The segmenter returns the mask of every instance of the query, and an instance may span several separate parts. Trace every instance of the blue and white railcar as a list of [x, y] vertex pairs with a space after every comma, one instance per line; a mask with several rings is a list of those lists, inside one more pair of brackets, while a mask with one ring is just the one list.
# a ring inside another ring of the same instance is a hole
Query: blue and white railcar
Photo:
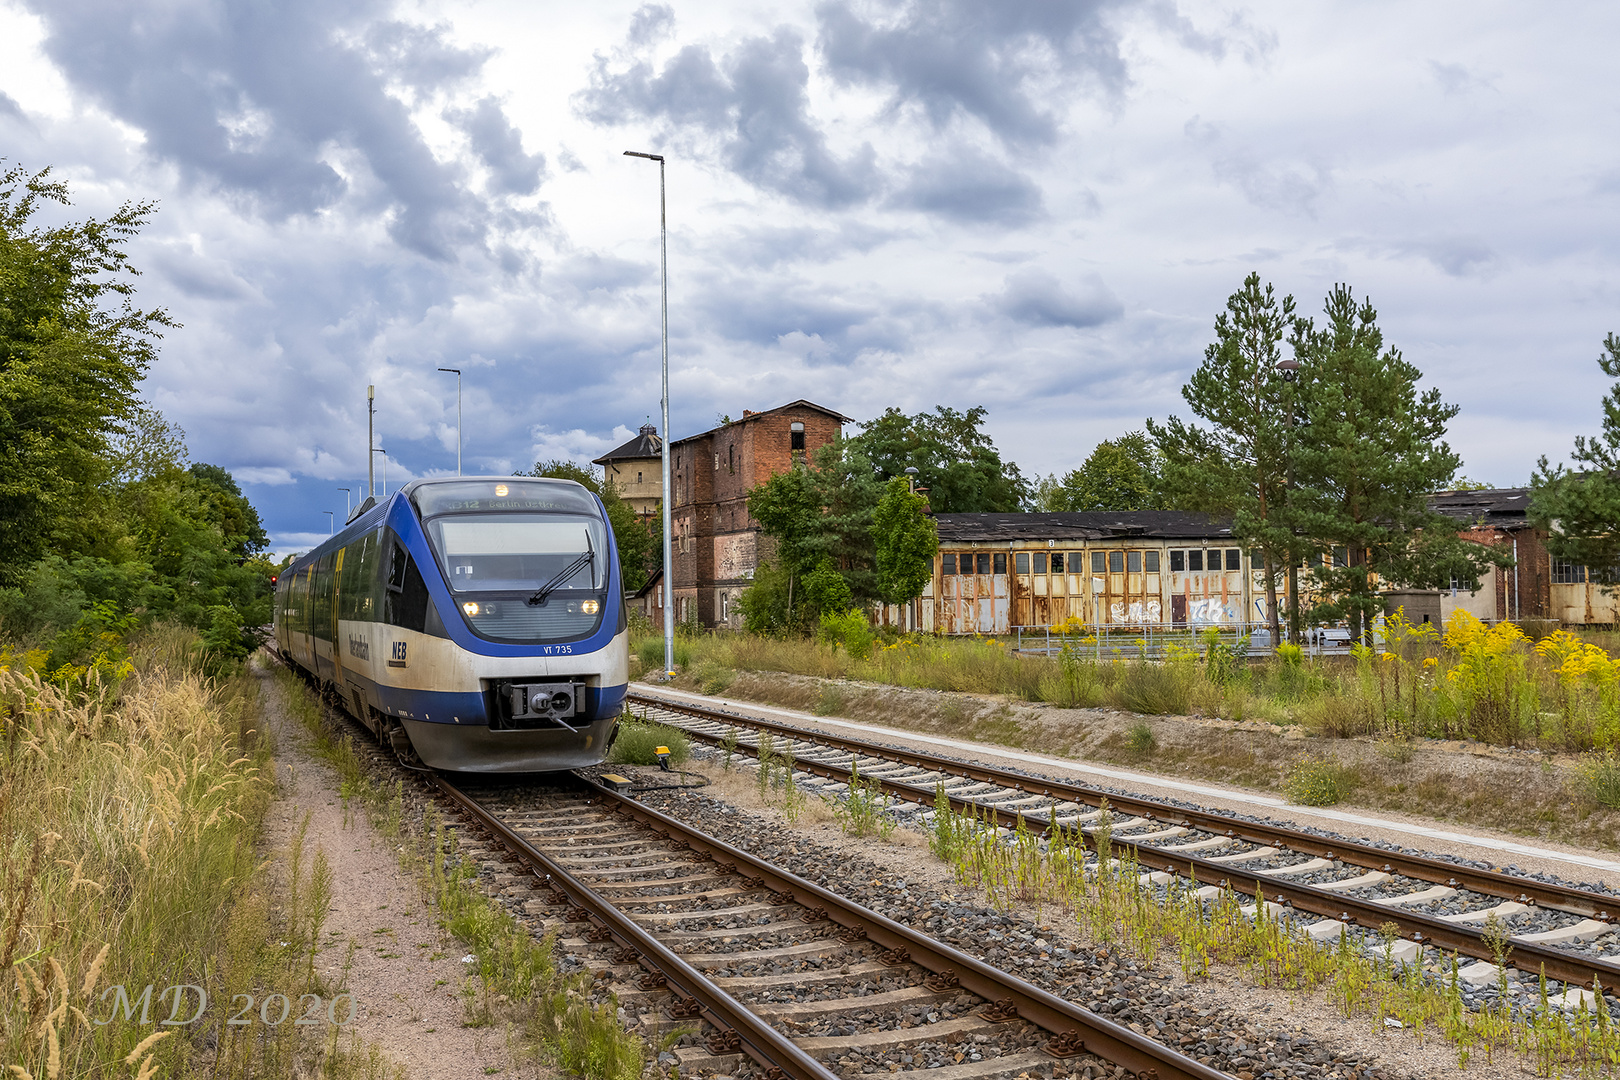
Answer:
[[609, 748], [628, 682], [627, 624], [617, 551], [601, 500], [576, 482], [546, 479], [490, 477], [417, 480], [355, 517], [343, 530], [288, 567], [277, 580], [273, 638], [280, 654], [398, 751], [436, 769], [491, 773], [560, 770], [598, 763]]

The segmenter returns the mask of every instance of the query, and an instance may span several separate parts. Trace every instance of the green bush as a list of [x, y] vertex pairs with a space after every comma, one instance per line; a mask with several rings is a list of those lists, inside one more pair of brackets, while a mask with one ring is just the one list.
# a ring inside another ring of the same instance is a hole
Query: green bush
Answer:
[[679, 729], [662, 724], [650, 723], [628, 715], [621, 717], [618, 736], [611, 750], [609, 760], [621, 764], [650, 766], [658, 764], [656, 749], [660, 745], [669, 747], [671, 764], [678, 767], [690, 759], [690, 747], [687, 735]]
[[1126, 737], [1127, 746], [1134, 753], [1145, 756], [1153, 751], [1156, 747], [1156, 738], [1152, 729], [1145, 721], [1138, 721], [1128, 729]]
[[1187, 713], [1190, 697], [1190, 674], [1180, 665], [1142, 663], [1130, 664], [1119, 681], [1115, 691], [1121, 706], [1128, 711], [1153, 715], [1178, 715]]
[[836, 646], [842, 644], [850, 657], [856, 660], [865, 660], [871, 656], [875, 636], [869, 620], [864, 612], [851, 608], [841, 614], [823, 613], [820, 617], [819, 641]]
[[1283, 791], [1289, 802], [1305, 806], [1328, 806], [1341, 802], [1351, 786], [1347, 770], [1334, 758], [1328, 755], [1309, 755], [1295, 762], [1288, 770], [1282, 782]]

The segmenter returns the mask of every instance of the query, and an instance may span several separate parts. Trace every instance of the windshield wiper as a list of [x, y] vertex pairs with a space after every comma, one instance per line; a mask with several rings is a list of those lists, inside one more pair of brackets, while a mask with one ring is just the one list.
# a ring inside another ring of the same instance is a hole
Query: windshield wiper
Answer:
[[561, 572], [553, 577], [531, 596], [526, 600], [530, 606], [542, 606], [551, 593], [583, 568], [594, 563], [594, 551], [587, 533], [587, 549], [583, 552]]

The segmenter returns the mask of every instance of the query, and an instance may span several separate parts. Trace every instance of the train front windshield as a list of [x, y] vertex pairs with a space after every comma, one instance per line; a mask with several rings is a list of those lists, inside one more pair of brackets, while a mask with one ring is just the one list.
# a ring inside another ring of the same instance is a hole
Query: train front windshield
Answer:
[[583, 492], [549, 491], [540, 486], [516, 481], [492, 486], [502, 495], [473, 500], [446, 498], [471, 484], [434, 485], [432, 500], [418, 498], [419, 510], [439, 509], [449, 503], [454, 510], [426, 519], [426, 530], [458, 607], [475, 633], [492, 640], [527, 643], [562, 643], [588, 636], [597, 628], [605, 610], [610, 554], [608, 530], [599, 515], [577, 512], [595, 504]]

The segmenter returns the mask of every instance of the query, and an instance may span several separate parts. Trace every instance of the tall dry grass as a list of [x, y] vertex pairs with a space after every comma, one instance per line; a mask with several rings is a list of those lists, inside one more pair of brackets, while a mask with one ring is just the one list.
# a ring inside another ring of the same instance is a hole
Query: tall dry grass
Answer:
[[[336, 1044], [336, 1029], [225, 1025], [234, 993], [297, 995], [317, 989], [308, 957], [325, 901], [320, 897], [321, 866], [294, 849], [285, 875], [294, 887], [271, 894], [257, 846], [273, 787], [267, 741], [260, 736], [255, 683], [244, 675], [220, 683], [203, 677], [193, 665], [195, 637], [166, 627], [132, 644], [130, 672], [120, 683], [73, 696], [35, 673], [0, 666], [0, 1001], [0, 1057], [17, 1077], [50, 1078], [87, 1076], [296, 1075], [312, 1062], [347, 1060]], [[193, 1023], [171, 1023], [196, 1012], [197, 996], [164, 990], [189, 984], [207, 990], [209, 1005]], [[357, 1071], [376, 1075], [381, 1064], [373, 1061]], [[140, 1002], [150, 985], [150, 1013]]]

